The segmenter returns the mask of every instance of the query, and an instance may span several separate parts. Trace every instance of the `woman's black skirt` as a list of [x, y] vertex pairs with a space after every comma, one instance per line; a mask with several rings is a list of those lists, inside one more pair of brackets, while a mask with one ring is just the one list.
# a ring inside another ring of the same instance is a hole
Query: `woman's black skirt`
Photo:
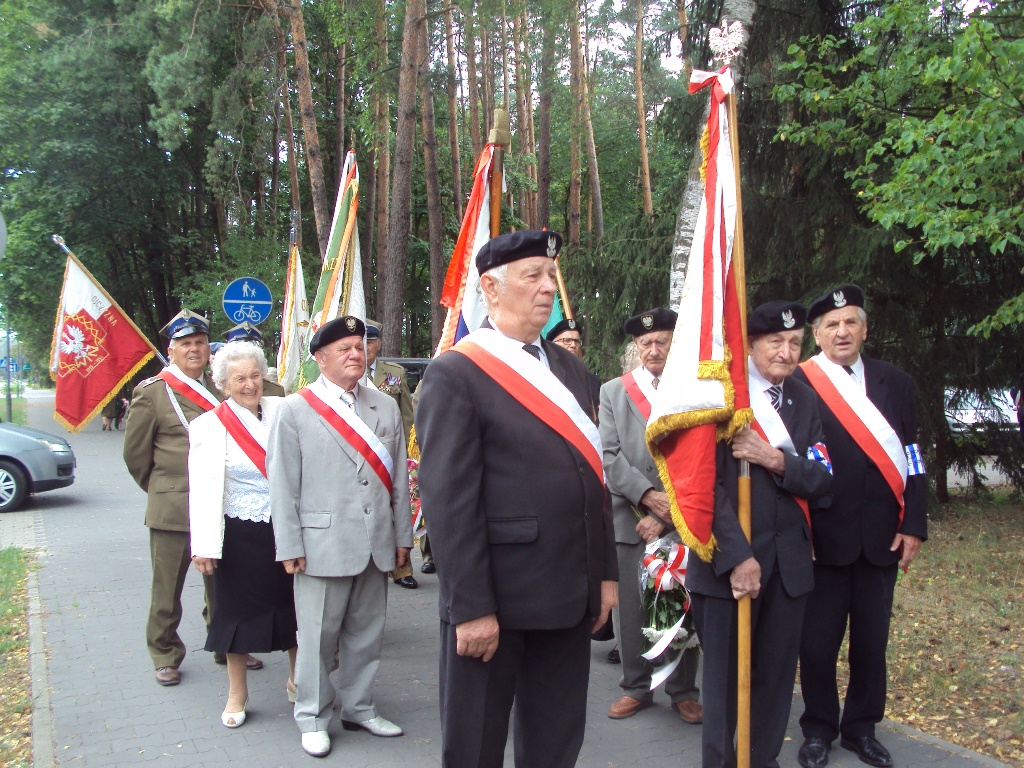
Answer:
[[221, 559], [214, 572], [215, 608], [204, 650], [223, 653], [261, 653], [290, 649], [296, 646], [296, 625], [292, 576], [286, 573], [282, 564], [275, 561], [276, 549], [272, 523], [253, 522], [225, 516], [224, 540]]

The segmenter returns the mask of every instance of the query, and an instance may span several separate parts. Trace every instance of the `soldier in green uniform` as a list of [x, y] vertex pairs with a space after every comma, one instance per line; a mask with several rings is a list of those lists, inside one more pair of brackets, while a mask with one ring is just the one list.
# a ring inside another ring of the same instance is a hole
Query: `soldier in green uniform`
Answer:
[[[235, 326], [224, 333], [225, 342], [238, 341], [249, 341], [263, 347], [263, 336], [257, 327], [246, 321]], [[284, 397], [286, 393], [281, 385], [264, 377], [262, 391], [264, 396]]]
[[[169, 366], [158, 375], [140, 383], [135, 389], [127, 421], [122, 455], [130, 474], [148, 495], [145, 523], [149, 528], [152, 569], [151, 605], [147, 623], [147, 645], [155, 667], [157, 683], [165, 686], [179, 684], [181, 675], [178, 669], [187, 651], [177, 632], [182, 613], [181, 594], [191, 557], [189, 528], [187, 459], [189, 446], [187, 425], [200, 414], [214, 407], [224, 398], [204, 373], [210, 355], [209, 326], [205, 319], [183, 309], [161, 332], [169, 341], [168, 350]], [[206, 618], [213, 614], [212, 583], [206, 577]], [[263, 667], [259, 659], [250, 659], [249, 668]]]
[[[413, 399], [407, 382], [406, 371], [401, 365], [376, 359], [381, 346], [380, 333], [383, 325], [367, 318], [366, 325], [366, 346], [367, 376], [377, 389], [392, 396], [399, 406], [407, 440], [413, 426]], [[407, 563], [403, 568], [392, 571], [391, 576], [396, 584], [408, 589], [418, 589], [418, 583], [412, 575], [412, 563]], [[425, 534], [421, 539], [421, 551], [424, 560], [423, 573], [435, 573], [428, 543]]]

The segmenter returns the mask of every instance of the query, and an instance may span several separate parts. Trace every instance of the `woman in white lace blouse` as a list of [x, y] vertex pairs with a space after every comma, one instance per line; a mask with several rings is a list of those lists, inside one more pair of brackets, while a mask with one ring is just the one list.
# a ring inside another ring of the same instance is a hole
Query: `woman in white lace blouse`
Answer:
[[225, 344], [213, 361], [213, 381], [228, 397], [222, 404], [192, 421], [189, 426], [189, 506], [192, 558], [199, 572], [214, 576], [215, 608], [204, 650], [227, 654], [229, 693], [221, 718], [223, 724], [232, 729], [245, 723], [248, 698], [245, 654], [285, 650], [289, 652], [290, 674], [286, 687], [289, 700], [295, 701], [294, 672], [296, 645], [296, 624], [291, 577], [277, 561], [266, 473], [266, 449], [269, 425], [280, 398], [262, 397], [262, 381], [268, 370], [263, 350], [252, 342], [238, 341]]

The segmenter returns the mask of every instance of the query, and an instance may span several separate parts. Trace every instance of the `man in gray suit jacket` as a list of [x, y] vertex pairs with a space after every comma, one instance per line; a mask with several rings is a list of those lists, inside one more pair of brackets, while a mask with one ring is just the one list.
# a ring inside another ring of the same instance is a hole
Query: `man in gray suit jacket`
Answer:
[[380, 659], [386, 606], [387, 572], [406, 561], [412, 544], [405, 438], [400, 411], [391, 397], [359, 383], [365, 374], [364, 323], [348, 315], [325, 324], [312, 337], [309, 348], [322, 372], [318, 381], [283, 400], [270, 432], [267, 461], [278, 560], [295, 576], [295, 599], [299, 646], [295, 678], [298, 694], [294, 712], [306, 753], [322, 757], [330, 751], [329, 727], [336, 693], [328, 677], [334, 654], [338, 650], [342, 725], [347, 730], [365, 729], [378, 736], [400, 736], [403, 730], [377, 714], [371, 691]]
[[[600, 427], [603, 449], [603, 462], [611, 497], [620, 583], [618, 631], [622, 669], [620, 684], [624, 694], [610, 706], [609, 718], [627, 719], [652, 703], [651, 679], [652, 663], [643, 658], [643, 613], [638, 582], [638, 570], [647, 543], [673, 530], [667, 496], [647, 446], [645, 431], [650, 411], [650, 403], [665, 365], [676, 322], [676, 313], [662, 307], [638, 314], [625, 322], [624, 330], [635, 338], [642, 366], [602, 385]], [[680, 663], [664, 683], [672, 708], [685, 723], [700, 724], [703, 715], [695, 679], [699, 664], [700, 648], [694, 647], [686, 650]]]

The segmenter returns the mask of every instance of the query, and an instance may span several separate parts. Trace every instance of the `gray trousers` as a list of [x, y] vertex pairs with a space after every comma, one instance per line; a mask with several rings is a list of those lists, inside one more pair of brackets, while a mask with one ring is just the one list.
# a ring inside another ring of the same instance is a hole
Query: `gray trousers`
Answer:
[[[639, 566], [642, 560], [646, 543], [642, 541], [636, 544], [616, 543], [619, 577], [619, 624], [616, 628], [622, 665], [622, 677], [619, 684], [624, 694], [641, 701], [647, 701], [653, 697], [650, 687], [653, 666], [640, 655], [645, 651], [645, 641], [641, 632], [644, 619], [639, 586]], [[700, 647], [693, 647], [684, 651], [682, 660], [673, 672], [664, 682], [665, 691], [673, 703], [688, 700], [697, 700], [700, 694], [696, 681], [700, 657]]]
[[331, 722], [336, 693], [329, 677], [336, 647], [338, 651], [340, 679], [337, 694], [341, 700], [341, 718], [351, 722], [364, 722], [376, 716], [372, 690], [381, 655], [387, 596], [387, 574], [377, 569], [371, 559], [363, 573], [352, 577], [315, 577], [297, 573], [294, 578], [295, 609], [298, 629], [295, 680], [298, 691], [294, 711], [296, 723], [302, 733], [327, 730]]

